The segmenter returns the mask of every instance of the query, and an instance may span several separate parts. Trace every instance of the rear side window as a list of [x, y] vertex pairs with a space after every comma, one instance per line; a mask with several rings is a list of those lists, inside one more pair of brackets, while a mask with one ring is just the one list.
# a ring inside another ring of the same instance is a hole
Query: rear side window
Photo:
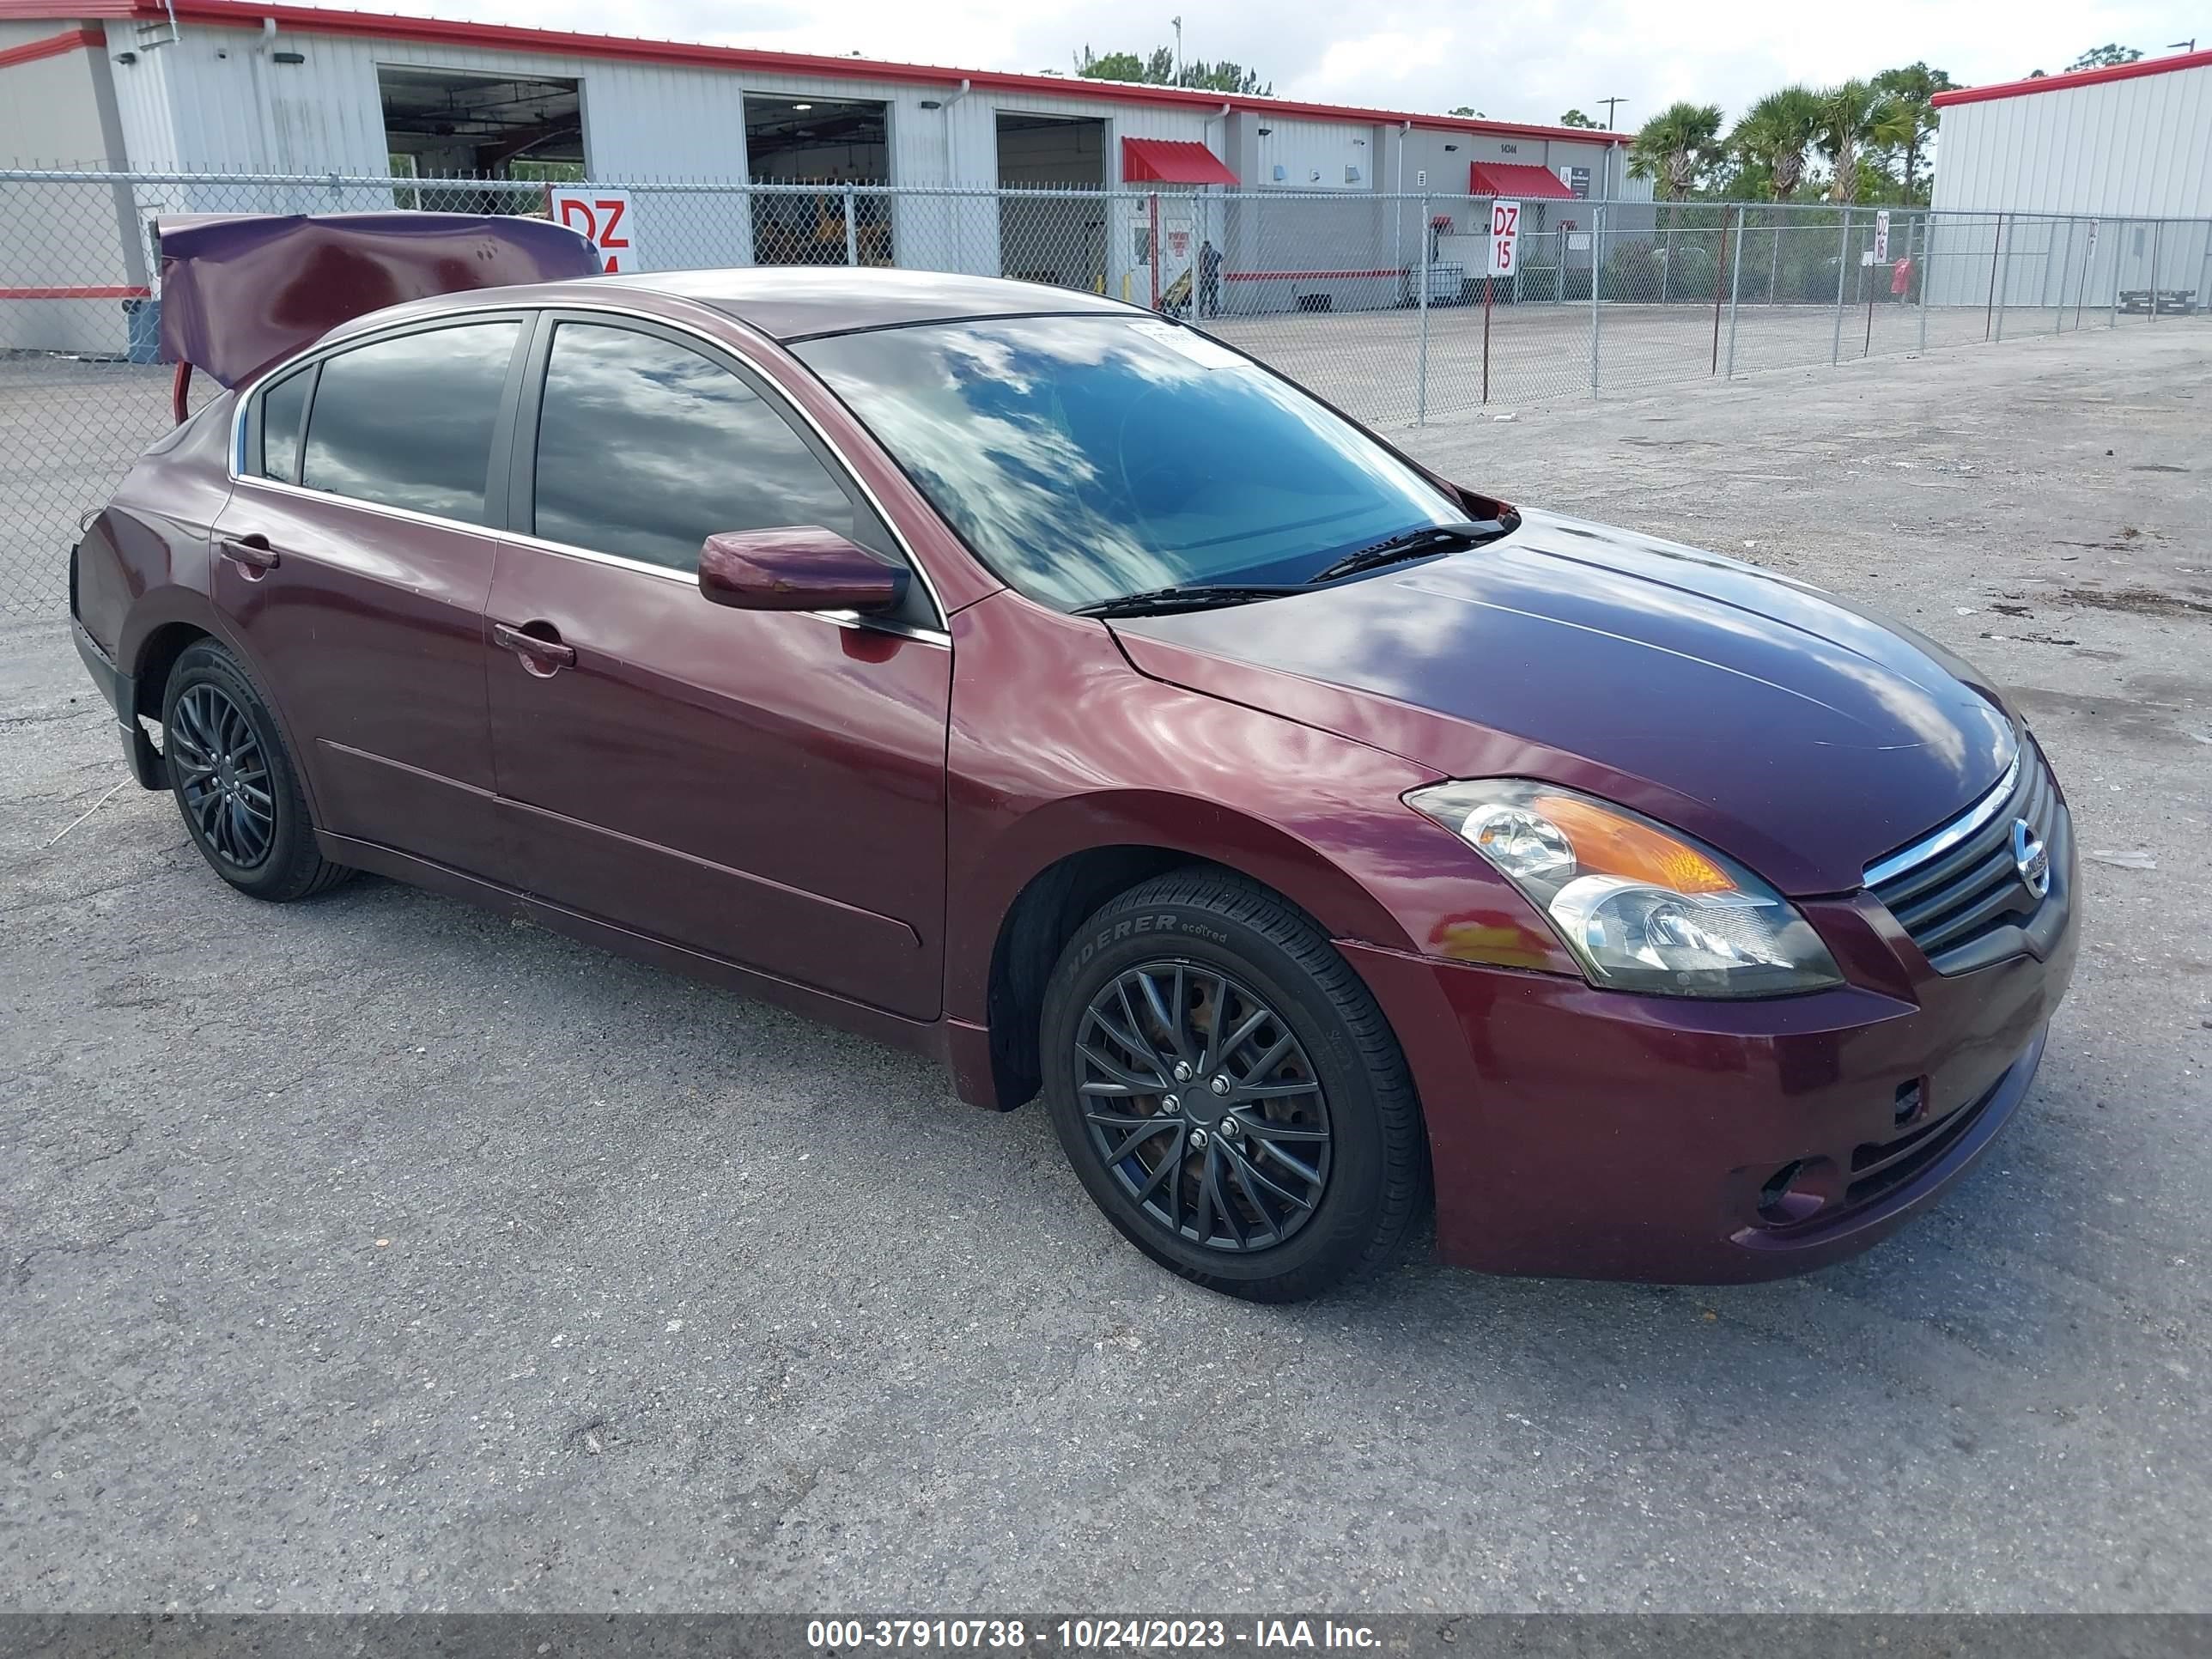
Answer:
[[417, 332], [367, 344], [324, 360], [307, 424], [301, 483], [334, 495], [472, 523], [485, 523], [487, 483], [493, 434], [509, 365], [523, 327], [518, 320], [500, 320]]
[[297, 482], [301, 430], [308, 392], [313, 382], [313, 368], [293, 374], [263, 394], [260, 410], [262, 453], [259, 475], [287, 483]]
[[805, 441], [735, 374], [695, 351], [653, 335], [601, 325], [562, 323], [552, 338], [540, 415], [534, 473], [533, 534], [548, 540], [684, 570], [695, 570], [702, 541], [718, 532], [818, 525], [894, 557], [889, 539], [866, 509], [859, 509]]

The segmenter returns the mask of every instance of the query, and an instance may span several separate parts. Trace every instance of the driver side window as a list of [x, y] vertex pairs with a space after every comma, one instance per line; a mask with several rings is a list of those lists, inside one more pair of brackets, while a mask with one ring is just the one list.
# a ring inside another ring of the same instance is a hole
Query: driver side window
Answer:
[[538, 425], [530, 532], [543, 539], [690, 573], [696, 570], [702, 542], [714, 533], [802, 525], [822, 526], [896, 562], [896, 545], [865, 502], [856, 499], [781, 416], [729, 369], [700, 353], [656, 335], [617, 326], [562, 321], [552, 337]]

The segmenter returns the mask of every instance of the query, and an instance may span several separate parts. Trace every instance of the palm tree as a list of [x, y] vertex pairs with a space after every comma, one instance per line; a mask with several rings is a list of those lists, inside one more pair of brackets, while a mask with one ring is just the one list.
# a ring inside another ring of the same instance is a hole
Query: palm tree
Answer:
[[1718, 106], [1678, 101], [1644, 122], [1629, 148], [1628, 176], [1652, 179], [1661, 197], [1676, 202], [1687, 196], [1720, 154], [1719, 136], [1723, 114]]
[[1837, 203], [1854, 202], [1858, 195], [1860, 156], [1863, 149], [1903, 146], [1910, 133], [1911, 118], [1898, 100], [1875, 88], [1868, 81], [1852, 78], [1820, 94], [1820, 117], [1816, 144], [1830, 161], [1832, 171], [1830, 199]]
[[1904, 184], [1909, 198], [1916, 191], [1921, 156], [1937, 129], [1941, 115], [1932, 103], [1936, 94], [1954, 88], [1954, 83], [1947, 72], [1917, 61], [1910, 66], [1886, 70], [1875, 76], [1871, 84], [1875, 92], [1889, 95], [1899, 104], [1911, 125], [1903, 142]]
[[1746, 165], [1765, 173], [1772, 199], [1789, 200], [1803, 182], [1808, 152], [1820, 137], [1822, 106], [1819, 96], [1803, 86], [1790, 86], [1765, 95], [1752, 106], [1731, 131], [1727, 144]]

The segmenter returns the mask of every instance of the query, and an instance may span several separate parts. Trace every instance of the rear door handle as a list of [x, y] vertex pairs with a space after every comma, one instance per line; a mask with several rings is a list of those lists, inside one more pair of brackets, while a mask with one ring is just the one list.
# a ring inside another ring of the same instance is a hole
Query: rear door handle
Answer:
[[253, 532], [240, 538], [223, 538], [217, 542], [217, 548], [221, 555], [243, 567], [249, 572], [265, 572], [277, 568], [281, 562], [279, 554], [270, 546], [264, 536]]
[[[576, 649], [556, 638], [547, 639], [505, 623], [495, 623], [491, 630], [496, 644], [516, 653], [527, 670], [540, 676], [548, 676], [563, 667], [574, 666], [577, 659]], [[551, 631], [549, 624], [532, 624]]]

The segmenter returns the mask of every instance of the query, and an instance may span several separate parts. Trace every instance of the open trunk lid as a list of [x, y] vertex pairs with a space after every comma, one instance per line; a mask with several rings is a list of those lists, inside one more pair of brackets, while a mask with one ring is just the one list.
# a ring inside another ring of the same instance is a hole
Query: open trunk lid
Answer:
[[395, 211], [312, 216], [216, 215], [163, 216], [155, 224], [161, 254], [161, 340], [164, 356], [179, 363], [176, 403], [181, 422], [185, 378], [197, 367], [228, 389], [344, 321], [402, 301], [463, 290], [599, 275], [601, 260], [587, 238], [548, 221], [507, 216]]

